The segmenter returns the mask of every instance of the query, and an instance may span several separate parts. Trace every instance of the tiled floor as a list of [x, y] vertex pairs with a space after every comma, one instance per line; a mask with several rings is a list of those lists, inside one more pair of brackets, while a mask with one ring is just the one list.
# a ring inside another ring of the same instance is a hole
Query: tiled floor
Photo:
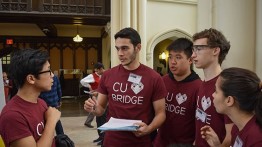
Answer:
[[[62, 101], [62, 106], [60, 110], [62, 114], [61, 120], [64, 130], [65, 134], [67, 134], [74, 142], [76, 147], [97, 147], [96, 143], [91, 142], [98, 137], [96, 127], [94, 128], [87, 128], [84, 124], [85, 121], [88, 113], [83, 109], [84, 101], [88, 98], [83, 96], [79, 98], [72, 97], [70, 98], [63, 98]], [[92, 123], [92, 125], [96, 126], [96, 124], [95, 119]]]
[[88, 113], [84, 110], [83, 105], [84, 107], [84, 101], [89, 97], [85, 96], [80, 96], [82, 97], [70, 97], [62, 98], [62, 105], [60, 109], [60, 110], [62, 113], [62, 117], [72, 117], [83, 116], [87, 116]]

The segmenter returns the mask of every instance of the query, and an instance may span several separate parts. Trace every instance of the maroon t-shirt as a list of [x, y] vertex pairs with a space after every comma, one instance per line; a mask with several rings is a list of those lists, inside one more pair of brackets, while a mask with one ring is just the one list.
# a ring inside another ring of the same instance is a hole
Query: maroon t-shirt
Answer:
[[217, 113], [213, 104], [213, 99], [214, 99], [212, 95], [215, 91], [215, 84], [218, 77], [218, 76], [208, 81], [203, 81], [201, 86], [197, 95], [197, 99], [196, 118], [196, 136], [195, 145], [198, 147], [209, 147], [208, 142], [207, 144], [206, 140], [201, 137], [200, 130], [203, 126], [208, 125], [212, 127], [217, 134], [221, 142], [224, 140], [226, 133], [225, 124], [232, 123], [230, 119], [225, 115], [224, 115]]
[[[1, 113], [0, 120], [0, 133], [4, 141], [6, 147], [9, 147], [11, 142], [15, 141], [16, 140], [30, 136], [33, 136], [37, 142], [40, 138], [43, 132], [45, 125], [45, 120], [44, 115], [47, 109], [47, 105], [46, 104], [42, 99], [38, 99], [36, 103], [27, 102], [18, 96], [16, 95], [9, 101], [3, 109]], [[55, 147], [55, 142], [53, 141], [52, 147]]]
[[236, 125], [233, 126], [231, 133], [232, 137], [231, 142], [232, 147], [235, 145], [236, 146], [241, 145], [242, 143], [242, 147], [262, 147], [262, 130], [256, 122], [256, 118], [254, 115], [248, 122], [240, 132]]
[[196, 77], [190, 80], [186, 81], [181, 81], [179, 82], [175, 80], [170, 78], [170, 74], [163, 77], [164, 82], [166, 86], [168, 93], [166, 97], [166, 120], [163, 125], [159, 128], [157, 137], [154, 142], [155, 147], [165, 147], [171, 144], [193, 144], [195, 137], [195, 121], [196, 99], [196, 95], [198, 91], [201, 81], [198, 76], [194, 73], [195, 74], [191, 74], [191, 77]]
[[[125, 119], [130, 119], [141, 120], [145, 123], [149, 125], [154, 117], [154, 113], [153, 102], [157, 100], [161, 99], [165, 97], [167, 93], [162, 79], [159, 74], [150, 68], [142, 64], [136, 69], [131, 71], [125, 69], [121, 64], [109, 70], [105, 71], [100, 81], [100, 84], [97, 91], [103, 94], [107, 95], [108, 103], [108, 111], [107, 120], [111, 117]], [[150, 134], [142, 137], [136, 137], [132, 132], [120, 131], [109, 131], [105, 133], [104, 144], [107, 147], [147, 147], [152, 146], [150, 138]]]

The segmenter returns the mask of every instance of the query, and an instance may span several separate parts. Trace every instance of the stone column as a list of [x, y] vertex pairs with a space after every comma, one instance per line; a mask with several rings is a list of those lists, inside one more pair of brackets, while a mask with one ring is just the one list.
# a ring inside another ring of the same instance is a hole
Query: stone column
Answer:
[[222, 67], [225, 68], [235, 66], [249, 69], [255, 71], [255, 50], [256, 30], [256, 11], [252, 11], [256, 9], [256, 0], [229, 0], [231, 1], [225, 0], [198, 0], [198, 31], [203, 31], [201, 30], [207, 29], [211, 27], [215, 28], [222, 32], [225, 36], [231, 43], [231, 48], [227, 56], [225, 61], [223, 62]]
[[146, 27], [146, 4], [147, 0], [138, 0], [138, 19], [137, 17], [138, 21], [138, 30], [140, 34], [141, 38], [142, 49], [141, 47], [141, 49], [139, 58], [141, 63], [143, 64], [147, 64], [146, 57], [147, 42], [146, 33], [147, 32]]
[[261, 67], [262, 59], [262, 40], [261, 42], [262, 38], [262, 1], [260, 0], [256, 0], [256, 64], [255, 62], [256, 68], [256, 72], [262, 81], [262, 65]]
[[120, 9], [120, 19], [121, 23], [120, 27], [121, 27], [120, 29], [127, 27], [130, 27], [131, 15], [130, 10], [131, 4], [130, 0], [122, 0], [120, 1], [121, 3], [120, 7], [121, 6], [119, 9]]
[[213, 7], [213, 26], [217, 29], [223, 32], [223, 33], [230, 42], [231, 44], [231, 48], [222, 66], [224, 68], [235, 66], [244, 68], [249, 69], [255, 71], [255, 50], [256, 28], [255, 11], [251, 11], [256, 9], [256, 5], [255, 0], [229, 0], [231, 1], [225, 0], [214, 0]]
[[119, 61], [117, 57], [117, 53], [115, 47], [115, 42], [114, 37], [115, 33], [119, 31], [121, 29], [127, 27], [131, 27], [137, 30], [139, 33], [141, 37], [142, 45], [142, 50], [140, 51], [139, 58], [141, 63], [146, 64], [146, 12], [146, 1], [148, 0], [131, 0], [133, 1], [127, 0], [112, 0], [111, 3], [111, 39], [112, 37], [111, 44], [111, 66], [119, 65]]

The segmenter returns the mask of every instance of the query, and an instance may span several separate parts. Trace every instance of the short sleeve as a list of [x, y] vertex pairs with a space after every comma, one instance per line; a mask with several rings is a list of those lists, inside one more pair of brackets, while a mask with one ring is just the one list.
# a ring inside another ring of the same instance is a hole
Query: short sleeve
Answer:
[[156, 82], [153, 84], [155, 85], [154, 90], [155, 88], [153, 96], [153, 101], [155, 101], [166, 97], [167, 93], [167, 92], [163, 79], [159, 76], [158, 78], [157, 76]]
[[32, 135], [29, 129], [28, 124], [28, 123], [24, 117], [18, 112], [12, 111], [7, 114], [3, 114], [2, 117], [2, 118], [5, 122], [1, 125], [2, 134], [1, 134], [3, 139], [7, 141], [8, 145], [9, 144], [14, 141], [18, 139], [24, 138], [25, 137], [32, 136]]

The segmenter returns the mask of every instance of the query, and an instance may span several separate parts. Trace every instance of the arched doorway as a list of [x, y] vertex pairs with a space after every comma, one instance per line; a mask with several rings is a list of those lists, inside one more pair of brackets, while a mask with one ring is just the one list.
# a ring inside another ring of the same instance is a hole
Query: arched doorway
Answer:
[[[170, 43], [178, 38], [184, 37], [187, 38], [192, 39], [192, 36], [184, 31], [179, 29], [172, 29], [174, 30], [169, 30], [162, 32], [158, 34], [149, 42], [147, 50], [147, 64], [155, 70], [158, 71], [160, 70], [162, 74], [166, 74], [168, 70], [168, 66], [167, 61], [168, 53], [166, 50], [166, 48]], [[167, 56], [166, 57], [165, 59], [160, 59], [162, 53], [163, 53]]]

